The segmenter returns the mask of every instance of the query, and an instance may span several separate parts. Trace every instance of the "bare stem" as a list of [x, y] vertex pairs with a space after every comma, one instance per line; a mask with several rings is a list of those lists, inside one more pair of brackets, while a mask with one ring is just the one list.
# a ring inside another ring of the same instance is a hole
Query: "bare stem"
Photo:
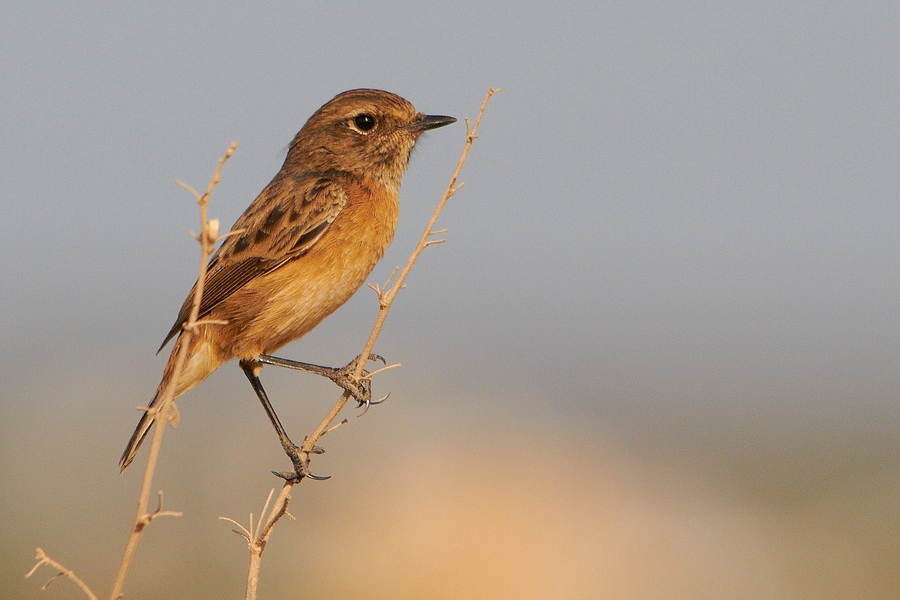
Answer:
[[209, 220], [207, 216], [208, 201], [213, 190], [220, 180], [220, 172], [224, 164], [233, 154], [238, 144], [234, 141], [219, 161], [205, 193], [201, 195], [185, 184], [177, 182], [194, 195], [199, 205], [201, 225], [201, 234], [197, 236], [201, 247], [201, 253], [198, 277], [192, 310], [181, 334], [185, 339], [178, 347], [174, 372], [159, 401], [150, 411], [156, 423], [141, 487], [135, 519], [117, 575], [110, 599], [117, 600], [122, 597], [127, 574], [143, 530], [155, 517], [173, 513], [162, 511], [162, 495], [160, 491], [159, 497], [160, 507], [153, 513], [148, 513], [147, 508], [166, 423], [178, 416], [174, 403], [174, 393], [186, 360], [186, 353], [198, 323], [199, 310], [206, 277], [208, 260], [213, 251], [218, 235], [219, 224], [217, 219]]
[[[397, 272], [396, 268], [383, 287], [371, 286], [379, 296], [379, 311], [373, 328], [361, 354], [362, 357], [368, 357], [379, 335], [391, 306], [413, 265], [425, 248], [444, 240], [428, 240], [432, 235], [442, 233], [446, 230], [435, 231], [434, 226], [448, 200], [461, 188], [463, 184], [457, 185], [457, 181], [474, 140], [488, 101], [499, 89], [490, 88], [485, 96], [474, 125], [471, 127], [466, 119], [467, 132], [465, 145], [455, 170], [448, 185], [415, 248], [393, 285], [389, 286], [391, 280]], [[247, 583], [246, 600], [255, 600], [259, 574], [261, 555], [270, 534], [278, 520], [286, 514], [291, 489], [298, 481], [286, 481], [274, 505], [270, 516], [260, 534], [248, 542], [250, 549], [250, 561]], [[322, 436], [333, 429], [332, 424], [346, 404], [350, 397], [350, 392], [344, 392], [315, 430], [304, 441], [300, 453], [307, 465], [318, 441]], [[360, 359], [353, 374], [357, 380], [361, 378], [367, 361]]]

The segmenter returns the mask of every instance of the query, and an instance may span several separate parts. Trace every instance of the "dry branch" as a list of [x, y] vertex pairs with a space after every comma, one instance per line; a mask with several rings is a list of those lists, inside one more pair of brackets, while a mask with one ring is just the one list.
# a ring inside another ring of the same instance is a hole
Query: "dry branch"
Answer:
[[178, 350], [174, 372], [162, 394], [160, 402], [149, 409], [156, 423], [141, 487], [136, 515], [110, 598], [116, 600], [122, 597], [127, 574], [141, 535], [145, 527], [157, 516], [181, 514], [162, 510], [162, 492], [159, 492], [159, 508], [153, 513], [147, 512], [151, 488], [166, 423], [177, 418], [177, 410], [174, 404], [174, 393], [185, 362], [190, 339], [198, 325], [199, 308], [205, 283], [208, 260], [218, 240], [219, 223], [217, 219], [207, 219], [207, 210], [209, 198], [215, 186], [219, 183], [222, 166], [233, 154], [238, 144], [234, 141], [219, 161], [205, 193], [201, 195], [180, 180], [177, 184], [189, 191], [196, 199], [199, 206], [201, 225], [201, 232], [199, 236], [191, 232], [201, 245], [201, 255], [193, 307], [182, 334], [185, 338], [183, 343], [175, 346]]

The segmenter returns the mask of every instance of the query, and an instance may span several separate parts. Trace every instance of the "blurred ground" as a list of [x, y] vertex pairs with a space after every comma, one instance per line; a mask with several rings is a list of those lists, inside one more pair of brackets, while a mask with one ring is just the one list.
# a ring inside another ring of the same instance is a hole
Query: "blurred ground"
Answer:
[[[900, 486], [895, 447], [873, 456], [871, 440], [798, 440], [795, 449], [768, 447], [774, 458], [736, 454], [732, 436], [682, 443], [662, 428], [655, 447], [608, 434], [572, 434], [562, 421], [511, 408], [517, 399], [457, 397], [404, 381], [403, 369], [384, 377], [393, 394], [389, 402], [324, 438], [327, 453], [316, 461], [316, 472], [334, 476], [327, 482], [305, 482], [298, 487], [290, 509], [298, 521], [280, 523], [264, 555], [260, 597], [475, 598], [888, 598], [899, 585], [897, 536], [900, 523], [896, 501]], [[6, 597], [31, 597], [49, 571], [40, 572], [38, 581], [21, 579], [37, 544], [96, 584], [101, 594], [108, 590], [133, 512], [140, 472], [134, 469], [117, 476], [115, 460], [132, 423], [121, 414], [88, 412], [71, 398], [105, 397], [111, 390], [86, 385], [79, 373], [62, 370], [57, 381], [41, 384], [32, 393], [55, 400], [54, 419], [39, 423], [25, 410], [4, 421], [3, 485], [0, 574]], [[248, 511], [257, 515], [274, 480], [265, 469], [286, 468], [274, 435], [236, 367], [181, 401], [182, 423], [167, 434], [158, 486], [165, 490], [167, 507], [186, 511], [184, 518], [155, 521], [143, 539], [128, 589], [128, 598], [190, 597], [199, 598], [240, 597], [246, 560], [245, 544], [216, 518], [222, 514], [246, 523]], [[311, 404], [323, 415], [336, 392], [311, 380], [266, 371], [287, 423], [312, 423]], [[58, 581], [46, 597], [76, 597], [66, 581]], [[300, 402], [284, 398], [291, 388], [305, 397]], [[786, 436], [771, 434], [771, 444], [786, 444]], [[546, 397], [547, 411], [559, 399]]]

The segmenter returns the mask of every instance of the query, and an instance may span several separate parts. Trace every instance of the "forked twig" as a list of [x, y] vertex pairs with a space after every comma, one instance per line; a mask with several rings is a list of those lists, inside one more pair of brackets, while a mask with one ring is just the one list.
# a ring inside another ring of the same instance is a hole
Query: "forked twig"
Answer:
[[43, 549], [39, 547], [36, 550], [36, 560], [38, 561], [33, 567], [25, 576], [27, 578], [34, 574], [40, 566], [47, 565], [59, 571], [40, 589], [45, 590], [57, 579], [61, 577], [65, 577], [71, 580], [79, 586], [87, 597], [92, 600], [97, 600], [97, 597], [86, 583], [77, 576], [72, 570], [68, 569], [47, 555]]
[[244, 600], [255, 600], [262, 554], [273, 529], [276, 523], [285, 515], [294, 520], [293, 516], [288, 512], [288, 505], [290, 498], [290, 488], [292, 484], [286, 482], [282, 488], [268, 516], [265, 514], [275, 489], [270, 491], [260, 515], [255, 530], [253, 522], [253, 513], [250, 514], [249, 527], [245, 527], [233, 519], [220, 516], [219, 519], [234, 525], [240, 529], [232, 531], [244, 538], [247, 542], [250, 558], [248, 569], [248, 577]]

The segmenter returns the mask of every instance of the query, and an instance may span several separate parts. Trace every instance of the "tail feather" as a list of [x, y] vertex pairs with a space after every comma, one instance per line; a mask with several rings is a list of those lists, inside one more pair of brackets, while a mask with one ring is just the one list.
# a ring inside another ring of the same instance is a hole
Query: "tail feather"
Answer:
[[[202, 381], [218, 367], [224, 360], [213, 351], [208, 342], [199, 336], [194, 336], [187, 352], [187, 358], [184, 369], [177, 383], [174, 398], [177, 398]], [[154, 408], [162, 398], [172, 378], [177, 356], [183, 343], [184, 337], [179, 336], [173, 348], [164, 370], [163, 377], [152, 400], [143, 414], [122, 455], [119, 462], [120, 471], [124, 471], [133, 461], [142, 443], [153, 426], [155, 419], [151, 414], [150, 409]]]
[[122, 455], [119, 462], [120, 472], [124, 471], [133, 461], [142, 443], [152, 427], [155, 420], [150, 414], [150, 409], [154, 407], [158, 403], [159, 395], [158, 390], [152, 401], [148, 405], [147, 410], [143, 414]]

